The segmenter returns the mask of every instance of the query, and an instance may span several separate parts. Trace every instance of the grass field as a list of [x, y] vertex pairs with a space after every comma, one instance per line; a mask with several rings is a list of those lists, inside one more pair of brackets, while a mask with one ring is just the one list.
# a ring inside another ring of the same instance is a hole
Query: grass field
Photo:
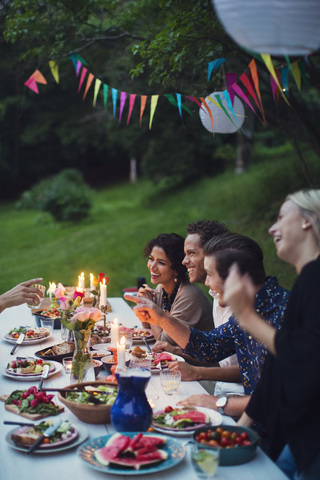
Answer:
[[[295, 277], [294, 269], [277, 259], [271, 237], [267, 233], [267, 229], [276, 218], [278, 207], [287, 193], [307, 186], [296, 154], [286, 147], [280, 149], [263, 152], [255, 156], [251, 169], [240, 177], [228, 172], [218, 177], [204, 179], [196, 183], [168, 191], [162, 190], [144, 179], [135, 184], [123, 183], [93, 193], [94, 206], [89, 217], [79, 224], [57, 224], [48, 213], [33, 211], [17, 211], [13, 202], [0, 204], [1, 244], [0, 269], [0, 292], [5, 291], [21, 281], [41, 275], [47, 286], [49, 281], [61, 282], [66, 285], [75, 285], [80, 272], [85, 271], [88, 286], [89, 274], [103, 272], [111, 279], [108, 288], [108, 296], [119, 296], [123, 287], [136, 285], [136, 278], [141, 275], [149, 278], [142, 252], [147, 240], [163, 232], [175, 232], [185, 237], [187, 223], [201, 219], [216, 219], [226, 224], [230, 229], [253, 237], [263, 248], [267, 273], [276, 274], [283, 285], [290, 289]], [[307, 156], [312, 178], [320, 179], [320, 168], [318, 160], [310, 152]]]

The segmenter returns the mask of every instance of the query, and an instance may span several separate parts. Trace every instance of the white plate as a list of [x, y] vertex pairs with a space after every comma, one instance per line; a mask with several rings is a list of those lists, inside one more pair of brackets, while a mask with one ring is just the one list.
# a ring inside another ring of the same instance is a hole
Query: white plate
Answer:
[[[180, 430], [173, 428], [168, 427], [166, 428], [162, 428], [152, 423], [151, 426], [154, 430], [167, 435], [180, 436], [189, 436], [193, 434], [195, 430], [199, 428], [205, 424], [199, 424], [192, 427], [188, 427], [188, 430]], [[218, 426], [222, 424], [222, 415], [218, 412], [214, 410], [203, 407], [196, 407], [190, 406], [193, 410], [205, 413], [210, 417], [210, 423], [207, 423], [206, 426]], [[172, 408], [182, 408], [177, 406]]]
[[[24, 375], [22, 374], [20, 375], [7, 373], [6, 371], [2, 371], [2, 374], [7, 377], [18, 381], [32, 381], [39, 380], [41, 377], [41, 373], [33, 375], [28, 374]], [[49, 373], [47, 378], [48, 378], [54, 375], [62, 370], [62, 364], [58, 362], [52, 361], [48, 362], [45, 363], [49, 363], [55, 365], [55, 370], [50, 372]]]
[[[157, 366], [151, 366], [151, 373], [154, 374], [158, 374], [161, 370], [160, 365], [159, 367], [159, 363]], [[185, 359], [182, 357], [178, 355], [175, 355], [176, 358], [177, 359], [172, 361], [180, 361], [185, 362]], [[164, 353], [170, 353], [168, 352], [161, 352]], [[168, 367], [163, 367], [166, 368]]]
[[[45, 335], [37, 337], [28, 339], [24, 339], [22, 343], [17, 346], [30, 345], [40, 343], [48, 339], [53, 335], [50, 334], [46, 336], [43, 336]], [[8, 336], [8, 334], [3, 337], [3, 338], [5, 341], [11, 344], [16, 344], [17, 340]]]
[[[61, 443], [56, 446], [52, 446], [51, 448], [43, 449], [45, 448], [40, 449], [36, 449], [32, 454], [47, 454], [58, 453], [78, 446], [85, 441], [88, 437], [88, 432], [86, 428], [81, 425], [76, 424], [78, 425], [74, 425], [78, 432], [78, 436], [74, 441], [61, 445]], [[8, 444], [13, 448], [22, 452], [26, 452], [29, 447], [23, 447], [15, 444], [11, 438], [11, 434], [17, 429], [14, 429], [7, 433], [5, 439]]]

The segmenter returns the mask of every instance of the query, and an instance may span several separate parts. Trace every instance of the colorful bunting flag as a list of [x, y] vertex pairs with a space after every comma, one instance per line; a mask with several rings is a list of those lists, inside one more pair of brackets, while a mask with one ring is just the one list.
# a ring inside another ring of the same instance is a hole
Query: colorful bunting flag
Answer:
[[237, 74], [235, 73], [226, 73], [225, 76], [226, 80], [227, 88], [231, 101], [232, 105], [234, 104], [234, 99], [235, 93], [232, 87], [232, 85], [236, 82]]
[[94, 78], [94, 75], [91, 73], [89, 73], [86, 86], [85, 91], [83, 96], [83, 100], [84, 100], [90, 87], [92, 82]]
[[76, 66], [76, 76], [78, 77], [79, 74], [82, 66], [82, 64], [78, 59]]
[[201, 102], [202, 102], [206, 109], [211, 121], [213, 137], [215, 137], [213, 122], [213, 118], [210, 108], [207, 103], [204, 97], [200, 97]]
[[212, 73], [212, 71], [216, 70], [227, 60], [224, 58], [219, 58], [213, 61], [208, 63], [208, 82], [210, 79], [210, 77]]
[[261, 53], [261, 56], [266, 66], [273, 77], [277, 85], [282, 96], [288, 105], [290, 106], [290, 104], [287, 99], [286, 95], [284, 94], [283, 89], [280, 84], [276, 74], [275, 71], [271, 58], [270, 54], [265, 54]]
[[96, 102], [98, 94], [101, 84], [102, 83], [100, 79], [96, 78], [95, 83], [94, 89], [93, 106], [97, 105], [96, 104]]
[[263, 107], [262, 102], [259, 85], [258, 74], [255, 60], [253, 58], [249, 64], [249, 67], [254, 85], [259, 101], [259, 108], [263, 118], [265, 126], [267, 124]]
[[71, 59], [73, 63], [75, 70], [77, 71], [78, 66], [78, 62], [79, 62], [87, 67], [88, 67], [88, 63], [78, 54], [71, 53], [70, 56]]
[[157, 104], [158, 103], [159, 95], [152, 95], [151, 97], [150, 112], [149, 129], [150, 131], [152, 124], [154, 115]]
[[82, 85], [87, 72], [87, 68], [85, 67], [83, 67], [81, 74], [80, 80], [78, 88], [78, 93], [80, 92], [81, 88]]
[[140, 126], [141, 128], [142, 117], [145, 109], [147, 98], [147, 96], [145, 95], [141, 95], [140, 113]]
[[36, 93], [39, 94], [39, 90], [37, 86], [36, 82], [33, 77], [29, 77], [29, 79], [23, 84], [32, 90]]
[[116, 115], [116, 111], [117, 97], [118, 90], [116, 88], [112, 88], [112, 94], [113, 110], [113, 116], [115, 117]]
[[131, 115], [135, 101], [136, 97], [136, 94], [130, 94], [129, 103], [129, 110], [128, 114], [127, 125], [129, 125], [129, 123]]
[[122, 114], [126, 99], [128, 93], [121, 91], [120, 96], [120, 108], [119, 119], [119, 123], [121, 122]]
[[289, 95], [289, 70], [288, 66], [284, 66], [280, 71], [281, 81], [283, 87], [282, 92], [285, 92], [282, 94]]
[[49, 67], [51, 71], [53, 77], [57, 84], [59, 84], [59, 70], [57, 62], [54, 60], [50, 60], [49, 63]]
[[47, 84], [47, 82], [45, 78], [39, 70], [38, 69], [34, 71], [34, 72], [24, 84], [25, 85], [36, 93], [38, 94], [39, 93], [39, 89], [38, 88], [37, 83], [43, 84]]
[[[228, 90], [225, 90], [222, 92], [225, 99], [227, 103], [227, 105], [229, 109], [234, 117], [239, 127], [242, 131], [245, 135], [245, 133], [242, 128], [239, 122], [236, 114], [234, 110]], [[231, 118], [229, 119], [232, 121]], [[234, 123], [234, 122], [231, 123], [235, 124]]]
[[104, 84], [103, 87], [104, 104], [104, 106], [105, 110], [106, 109], [107, 103], [108, 89], [108, 85], [106, 84]]

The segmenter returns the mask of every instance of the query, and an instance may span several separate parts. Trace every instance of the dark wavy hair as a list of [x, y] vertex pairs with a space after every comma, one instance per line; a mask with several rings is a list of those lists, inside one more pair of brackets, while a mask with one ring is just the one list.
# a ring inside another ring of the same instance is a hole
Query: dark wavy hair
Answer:
[[228, 233], [212, 239], [207, 242], [204, 247], [204, 255], [209, 256], [214, 255], [216, 262], [216, 268], [219, 275], [224, 281], [227, 278], [230, 268], [233, 263], [237, 263], [241, 274], [248, 273], [255, 285], [260, 285], [264, 283], [266, 278], [265, 270], [263, 262], [263, 252], [257, 242], [250, 238], [240, 234], [234, 233]]
[[166, 254], [171, 263], [171, 268], [178, 273], [177, 278], [178, 282], [186, 283], [188, 279], [186, 267], [182, 263], [184, 256], [184, 238], [177, 234], [173, 233], [168, 234], [164, 233], [159, 235], [155, 238], [150, 240], [147, 244], [144, 249], [144, 256], [147, 257], [150, 255], [153, 248], [155, 246], [162, 248]]
[[213, 238], [229, 232], [229, 230], [224, 224], [219, 222], [215, 220], [200, 220], [193, 223], [189, 223], [187, 226], [187, 234], [198, 234], [200, 238], [200, 246], [203, 248], [207, 241]]

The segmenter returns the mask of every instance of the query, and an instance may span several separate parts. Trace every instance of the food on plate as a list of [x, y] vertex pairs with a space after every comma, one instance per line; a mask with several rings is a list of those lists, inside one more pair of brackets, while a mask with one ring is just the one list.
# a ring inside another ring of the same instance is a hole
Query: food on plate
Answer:
[[177, 359], [177, 357], [171, 353], [169, 352], [162, 352], [155, 355], [153, 361], [154, 365], [157, 366], [160, 362], [161, 364], [161, 366], [165, 366], [172, 361], [178, 360]]
[[[17, 445], [30, 446], [36, 442], [46, 429], [50, 427], [53, 423], [52, 421], [48, 420], [32, 426], [25, 426], [20, 428], [11, 434], [11, 438]], [[59, 443], [65, 443], [72, 440], [77, 437], [77, 432], [74, 426], [68, 421], [63, 421], [55, 433], [48, 438], [45, 438], [39, 448], [43, 448], [47, 446], [54, 446]]]
[[62, 310], [55, 307], [51, 307], [46, 309], [40, 310], [33, 310], [33, 312], [37, 315], [54, 319], [60, 318], [64, 315], [63, 314]]
[[34, 385], [27, 390], [16, 390], [12, 392], [5, 402], [6, 405], [15, 405], [18, 409], [19, 413], [42, 414], [53, 415], [57, 415], [59, 412], [59, 407], [52, 401], [53, 395], [48, 395], [43, 391], [38, 392], [37, 388]]
[[210, 417], [206, 413], [189, 408], [182, 408], [167, 406], [163, 411], [154, 413], [152, 424], [158, 426], [162, 428], [166, 428], [170, 429], [181, 430], [191, 427], [197, 428], [199, 425], [208, 424], [210, 423]]
[[168, 458], [168, 453], [160, 448], [166, 445], [166, 438], [155, 434], [147, 435], [140, 433], [131, 438], [130, 437], [119, 433], [116, 433], [108, 439], [105, 446], [97, 450], [95, 450], [94, 455], [98, 462], [106, 466], [128, 468], [137, 470], [143, 467], [147, 467], [162, 462]]
[[74, 343], [65, 341], [60, 344], [54, 345], [52, 348], [53, 354], [58, 355], [64, 354], [71, 353], [74, 351], [75, 347]]
[[49, 371], [53, 371], [55, 369], [54, 365], [48, 362], [45, 362], [41, 359], [28, 358], [22, 359], [17, 359], [12, 361], [7, 364], [7, 368], [6, 372], [10, 374], [19, 375], [41, 375], [44, 365], [49, 365]]
[[25, 335], [25, 339], [31, 339], [43, 337], [48, 336], [50, 332], [49, 331], [48, 329], [42, 327], [40, 328], [33, 329], [29, 327], [19, 327], [12, 329], [7, 335], [13, 339], [18, 339], [21, 333]]
[[139, 359], [142, 359], [147, 357], [148, 355], [146, 351], [138, 346], [137, 345], [134, 349], [128, 351], [132, 354], [130, 355]]
[[153, 335], [152, 331], [145, 329], [143, 329], [135, 327], [136, 328], [132, 329], [133, 335], [133, 339], [144, 338], [148, 338], [153, 337]]
[[[66, 392], [65, 398], [76, 403], [87, 404], [94, 404], [90, 400], [90, 396], [92, 399], [92, 395], [102, 403], [108, 405], [112, 405], [114, 402], [118, 392], [117, 387], [110, 386], [106, 385], [99, 385], [98, 387], [92, 386], [86, 386], [86, 390], [80, 392], [78, 391], [70, 392]], [[90, 393], [90, 388], [95, 391]], [[101, 391], [101, 393], [97, 393], [96, 390]]]
[[233, 447], [238, 448], [238, 447], [251, 445], [252, 443], [247, 432], [240, 433], [230, 430], [225, 430], [221, 427], [215, 429], [211, 429], [201, 432], [195, 436], [195, 440], [200, 443], [211, 446], [218, 446], [224, 448], [231, 448]]

